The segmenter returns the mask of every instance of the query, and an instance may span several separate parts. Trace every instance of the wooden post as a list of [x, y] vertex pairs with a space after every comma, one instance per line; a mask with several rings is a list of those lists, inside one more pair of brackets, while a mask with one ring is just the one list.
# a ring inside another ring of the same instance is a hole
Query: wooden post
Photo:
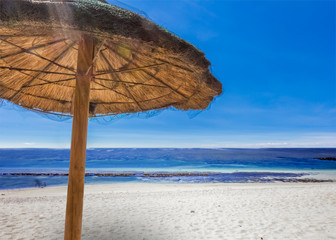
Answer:
[[93, 74], [93, 67], [92, 67], [94, 55], [94, 41], [91, 36], [83, 35], [79, 41], [76, 83], [74, 102], [71, 150], [69, 172], [66, 213], [65, 228], [64, 240], [77, 240], [81, 239], [82, 218], [84, 189], [85, 171], [86, 146], [87, 140], [87, 133], [89, 109], [90, 84]]

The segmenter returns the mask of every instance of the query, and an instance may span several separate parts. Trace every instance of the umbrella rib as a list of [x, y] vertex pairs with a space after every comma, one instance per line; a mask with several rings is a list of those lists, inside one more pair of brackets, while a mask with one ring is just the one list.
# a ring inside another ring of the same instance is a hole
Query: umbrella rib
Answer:
[[94, 83], [99, 85], [107, 89], [108, 90], [110, 90], [116, 93], [125, 97], [133, 100], [133, 99], [126, 95], [118, 91], [117, 91], [114, 89], [108, 87], [95, 81], [94, 82]]
[[[42, 81], [45, 81], [45, 83], [38, 84], [27, 86], [30, 87], [39, 86], [49, 84], [55, 84], [60, 86], [64, 86], [69, 87], [65, 85], [56, 84], [57, 82], [61, 82], [66, 81], [73, 80], [76, 78], [71, 78], [60, 80], [53, 82], [51, 82], [47, 80], [40, 78], [36, 78]], [[32, 75], [21, 70], [17, 70], [21, 73], [25, 75], [31, 77], [35, 77], [33, 76]]]
[[[63, 104], [66, 103], [70, 103], [70, 101], [57, 99], [43, 96], [41, 96], [29, 93], [22, 93], [25, 95], [39, 98], [55, 101], [59, 102]], [[13, 91], [17, 91], [16, 94], [20, 93], [17, 90], [10, 88], [6, 86], [3, 86], [1, 83], [0, 86], [1, 86], [9, 90]], [[10, 101], [11, 101], [12, 97], [7, 100]]]
[[154, 59], [152, 60], [157, 60], [162, 62], [173, 66], [189, 72], [193, 72], [192, 70], [186, 67], [181, 66], [170, 62], [166, 60], [164, 60], [160, 58], [155, 57], [151, 57], [150, 55], [144, 53], [138, 52], [140, 51], [132, 50], [139, 54], [141, 54], [148, 57]]
[[155, 67], [166, 64], [167, 63], [157, 63], [159, 64], [155, 64], [144, 66], [133, 68], [117, 70], [104, 72], [100, 72], [96, 74], [96, 76], [110, 74], [120, 72], [125, 72], [137, 70], [141, 70], [147, 68]]
[[[37, 108], [31, 108], [21, 104], [20, 107], [22, 107], [28, 110], [36, 111], [37, 112], [42, 113], [46, 113], [58, 116], [68, 117], [72, 117], [72, 115], [68, 114], [63, 114], [51, 111], [44, 111]], [[104, 117], [113, 116], [117, 117], [121, 115], [120, 114], [112, 113], [110, 114], [97, 114], [96, 117]], [[159, 107], [159, 108], [156, 109], [159, 110], [163, 108], [169, 107], [171, 105], [179, 103], [180, 102], [172, 102], [174, 103], [167, 104]], [[102, 105], [106, 105], [107, 104], [101, 103]], [[126, 114], [131, 114], [129, 113], [123, 113]], [[152, 110], [154, 109], [150, 109], [148, 110]], [[107, 109], [106, 106], [105, 108]]]
[[[68, 39], [61, 39], [59, 40], [47, 43], [32, 47], [26, 49], [22, 48], [19, 48], [22, 50], [19, 52], [8, 54], [4, 56], [0, 56], [0, 59], [2, 59], [13, 56], [23, 53], [28, 53], [29, 51], [38, 49], [44, 47], [52, 45], [66, 40]], [[0, 39], [0, 40], [4, 41], [1, 38]]]
[[[150, 108], [151, 109], [144, 109], [144, 111], [159, 110], [163, 108], [166, 108], [171, 106], [172, 105], [180, 103], [178, 102], [172, 102], [167, 104], [166, 104], [158, 107], [154, 109]], [[110, 116], [112, 116], [116, 114], [114, 113], [110, 114], [105, 114], [99, 115], [99, 117]], [[106, 105], [110, 105], [110, 103], [99, 102], [98, 104]], [[126, 112], [123, 114], [134, 114], [137, 112], [132, 113], [128, 113]], [[110, 109], [106, 107], [104, 107], [107, 109]]]
[[[64, 105], [64, 103], [71, 103], [70, 101], [57, 99], [52, 98], [48, 97], [41, 96], [28, 93], [26, 93], [24, 94], [33, 97], [45, 99], [54, 101], [59, 102]], [[116, 104], [132, 104], [132, 102], [94, 102], [97, 104], [107, 105]], [[158, 107], [157, 109], [161, 108], [168, 107], [173, 104], [180, 103], [178, 102], [174, 102]], [[141, 102], [145, 102], [161, 98], [167, 96], [172, 93], [170, 93], [165, 95], [164, 95], [157, 98], [141, 101]], [[52, 112], [46, 111], [49, 113], [56, 115], [66, 116], [70, 116], [71, 115], [60, 114]], [[6, 86], [1, 86], [9, 90], [16, 91], [15, 89], [10, 88]], [[32, 110], [33, 110], [45, 113], [45, 111], [33, 108]], [[28, 109], [32, 109], [31, 108], [21, 104], [18, 106], [24, 107]], [[147, 111], [152, 109], [143, 109], [143, 111]], [[109, 116], [109, 114], [105, 115], [103, 116]], [[1, 83], [0, 85], [2, 85]]]
[[27, 86], [26, 88], [32, 87], [45, 85], [49, 84], [53, 84], [61, 86], [74, 88], [76, 87], [64, 85], [58, 84], [56, 83], [64, 82], [68, 81], [75, 80], [75, 78], [67, 78], [69, 79], [64, 79], [52, 82], [48, 81], [44, 79], [40, 79], [41, 81], [45, 81], [45, 83], [38, 84], [32, 85]]
[[[140, 105], [139, 103], [129, 90], [126, 86], [125, 84], [116, 74], [112, 73], [111, 74], [111, 75], [116, 77], [121, 83], [124, 89], [131, 97], [141, 111], [143, 111], [143, 109]], [[100, 52], [100, 54], [103, 58], [106, 63], [113, 72], [114, 70], [110, 63], [105, 56], [103, 52]]]
[[[133, 82], [123, 81], [124, 83], [129, 84], [137, 85], [150, 86], [155, 87], [166, 88], [166, 86], [163, 86], [151, 84], [141, 83]], [[94, 78], [96, 79], [105, 81], [118, 82], [122, 82], [120, 81], [110, 79], [102, 78]]]
[[102, 102], [96, 101], [94, 102], [97, 104], [135, 104], [132, 102], [104, 102], [100, 101]]
[[66, 73], [62, 73], [58, 72], [47, 71], [32, 69], [19, 68], [7, 66], [0, 66], [0, 69], [5, 69], [17, 71], [21, 71], [36, 72], [48, 74], [56, 74], [60, 75], [75, 76], [75, 74]]
[[[171, 86], [166, 83], [159, 78], [153, 75], [144, 69], [141, 69], [141, 71], [142, 71], [157, 81], [171, 89], [178, 94], [187, 99], [190, 99], [182, 93], [180, 92], [176, 89], [175, 89]], [[110, 50], [112, 51], [116, 54], [118, 54], [118, 55], [126, 60], [125, 57], [124, 57], [117, 52], [112, 49]], [[138, 67], [140, 67], [135, 63], [133, 62], [134, 65]]]
[[18, 35], [0, 35], [0, 38], [6, 37], [10, 38], [15, 37], [41, 37], [46, 35], [44, 34], [29, 35], [20, 34], [16, 34]]
[[[186, 67], [178, 65], [175, 64], [166, 60], [164, 60], [160, 58], [154, 57], [148, 54], [146, 54], [137, 50], [133, 49], [131, 49], [127, 48], [129, 50], [141, 55], [151, 58], [153, 60], [162, 61], [160, 62], [165, 63], [181, 69], [191, 72], [193, 72], [192, 70]], [[110, 46], [106, 45], [105, 45], [107, 48], [115, 52]], [[118, 55], [120, 56], [119, 53]], [[123, 47], [125, 48], [127, 47]]]
[[[25, 88], [29, 86], [31, 82], [35, 80], [42, 72], [37, 73], [31, 80], [30, 80], [19, 89], [14, 95], [10, 97], [10, 101], [12, 99]], [[61, 54], [56, 57], [54, 61], [58, 60], [58, 59], [63, 57], [72, 46], [73, 45], [76, 43], [74, 42], [66, 48]], [[46, 70], [52, 65], [51, 61], [47, 66], [44, 67], [42, 71]]]
[[150, 99], [144, 100], [140, 102], [146, 102], [155, 100], [169, 96], [171, 93], [172, 95], [172, 92], [168, 92], [170, 93], [162, 95], [161, 96]]
[[[124, 104], [133, 104], [133, 102], [101, 102], [103, 101], [99, 102], [95, 101], [96, 104], [117, 104], [115, 103]], [[142, 103], [150, 101], [159, 99], [167, 96], [171, 94], [173, 92], [169, 92], [171, 93], [165, 94], [163, 95], [155, 98], [139, 101]], [[142, 109], [145, 111], [147, 111], [146, 109]], [[177, 103], [179, 102], [174, 102]], [[151, 109], [147, 109], [149, 110]]]
[[[48, 63], [55, 64], [57, 66], [65, 69], [75, 73], [76, 72], [72, 69], [62, 65], [55, 62], [58, 58], [58, 56], [56, 59], [52, 60], [46, 58], [38, 54], [31, 52], [29, 52], [29, 51], [25, 53], [30, 54], [40, 58], [44, 60], [50, 62]], [[15, 44], [5, 40], [1, 39], [2, 41], [19, 48], [23, 51], [25, 51], [25, 49]], [[74, 43], [70, 45], [72, 46], [71, 47], [76, 44]], [[69, 49], [68, 47], [67, 50]]]
[[[57, 84], [59, 82], [74, 80], [76, 78], [72, 78], [60, 80], [54, 82], [50, 82], [50, 81], [37, 77], [39, 78], [36, 78], [42, 81], [45, 81], [45, 83], [38, 84], [32, 85], [27, 86], [26, 88], [38, 86], [49, 84], [54, 84], [56, 85], [68, 87], [69, 86]], [[33, 76], [28, 73], [22, 72], [24, 71], [18, 71], [21, 73], [25, 75], [31, 77], [35, 77]]]
[[148, 75], [152, 77], [154, 79], [162, 84], [163, 84], [174, 91], [174, 92], [183, 97], [187, 99], [190, 99], [187, 96], [176, 89], [175, 89], [171, 86], [169, 85], [159, 78], [153, 75], [149, 72], [145, 70], [141, 70], [144, 72]]
[[[71, 86], [58, 84], [58, 83], [67, 81], [76, 80], [75, 78], [70, 78], [68, 79], [64, 79], [53, 82], [51, 82], [49, 81], [44, 83], [32, 85], [25, 87], [27, 88], [32, 87], [45, 85], [50, 84], [54, 84], [59, 86], [71, 88], [75, 88], [75, 86]], [[106, 89], [101, 89], [91, 88], [91, 90], [104, 90]], [[106, 87], [96, 82], [95, 83], [97, 84], [106, 88]], [[48, 80], [41, 79], [39, 80], [46, 81]], [[29, 76], [32, 76], [30, 75], [26, 74]], [[108, 89], [111, 90], [113, 89]], [[125, 96], [127, 97], [126, 94]]]
[[92, 63], [88, 70], [87, 70], [86, 74], [88, 74], [91, 69], [95, 64], [95, 63], [97, 60], [99, 55], [102, 50], [103, 45], [104, 47], [105, 40], [103, 40], [100, 44], [100, 45], [97, 51], [94, 55], [94, 57], [92, 61]]
[[181, 102], [172, 102], [161, 106], [155, 109], [157, 109], [167, 108], [175, 104], [179, 104]]
[[[63, 104], [66, 103], [71, 103], [71, 101], [64, 100], [58, 99], [53, 98], [49, 97], [42, 96], [29, 93], [24, 93], [24, 95], [27, 95], [33, 97], [45, 99], [59, 102]], [[133, 104], [133, 102], [94, 102], [97, 104]], [[0, 82], [0, 86], [7, 89], [12, 91], [16, 91], [16, 90], [3, 85]], [[8, 101], [11, 101], [9, 98]]]
[[[19, 70], [17, 71], [24, 75], [31, 77], [33, 77], [31, 74], [27, 73], [23, 72], [25, 71]], [[39, 78], [38, 77], [39, 80], [46, 81], [46, 80]]]

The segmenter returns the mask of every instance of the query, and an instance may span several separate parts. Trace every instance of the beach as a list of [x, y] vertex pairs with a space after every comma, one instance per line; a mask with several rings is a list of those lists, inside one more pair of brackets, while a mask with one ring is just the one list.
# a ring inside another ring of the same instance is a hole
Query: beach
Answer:
[[[307, 240], [336, 239], [336, 183], [218, 183], [196, 184], [170, 184], [120, 183], [115, 184], [89, 185], [85, 186], [82, 239], [119, 239], [124, 240], [139, 239], [154, 240], [179, 239], [263, 239], [303, 239]], [[55, 187], [8, 190], [0, 190], [0, 239], [63, 239], [67, 187]]]

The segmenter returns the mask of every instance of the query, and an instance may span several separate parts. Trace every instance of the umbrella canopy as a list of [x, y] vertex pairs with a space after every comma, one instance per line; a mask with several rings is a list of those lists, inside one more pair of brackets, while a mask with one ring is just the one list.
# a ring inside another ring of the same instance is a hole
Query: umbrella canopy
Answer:
[[92, 116], [111, 115], [140, 112], [171, 107], [184, 110], [195, 109], [205, 109], [216, 95], [221, 94], [221, 83], [211, 75], [208, 68], [210, 64], [203, 53], [190, 44], [137, 14], [108, 4], [104, 1], [88, 0], [56, 1], [0, 0], [0, 97], [28, 109], [55, 114], [73, 116], [73, 121], [65, 227], [65, 239], [80, 239], [82, 218], [88, 117]]
[[90, 96], [91, 116], [124, 113], [132, 113], [164, 108], [171, 106], [182, 110], [197, 109], [205, 109], [216, 95], [221, 94], [221, 83], [210, 74], [208, 67], [210, 63], [205, 57], [203, 53], [187, 42], [177, 37], [145, 18], [137, 14], [100, 1], [86, 0], [75, 0], [64, 3], [60, 1], [44, 1], [0, 0], [0, 97], [23, 107], [39, 111], [69, 115], [73, 115], [73, 102], [76, 84], [77, 62], [79, 40], [84, 33], [91, 36], [94, 42], [93, 77], [90, 87]]

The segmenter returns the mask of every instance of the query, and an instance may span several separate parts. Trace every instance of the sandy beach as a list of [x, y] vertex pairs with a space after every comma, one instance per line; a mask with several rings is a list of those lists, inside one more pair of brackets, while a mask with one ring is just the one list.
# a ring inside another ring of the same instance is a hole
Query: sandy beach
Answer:
[[[111, 239], [125, 240], [138, 239], [154, 240], [179, 239], [256, 239], [300, 239], [311, 240], [336, 239], [336, 183], [318, 183], [222, 184], [134, 184], [87, 185], [85, 192], [82, 239], [94, 239], [98, 240]], [[63, 239], [66, 197], [66, 187], [49, 187], [38, 189], [0, 190], [0, 239]]]

